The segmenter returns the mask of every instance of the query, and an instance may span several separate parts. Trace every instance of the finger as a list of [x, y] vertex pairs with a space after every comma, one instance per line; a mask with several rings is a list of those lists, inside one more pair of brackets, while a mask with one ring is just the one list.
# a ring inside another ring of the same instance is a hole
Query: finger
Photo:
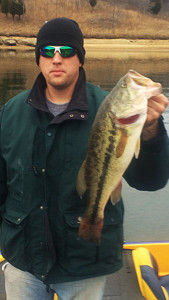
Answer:
[[152, 122], [152, 121], [157, 119], [159, 118], [161, 114], [161, 110], [155, 110], [154, 108], [148, 107], [147, 113], [146, 124], [147, 125]]
[[164, 111], [166, 108], [168, 104], [168, 100], [163, 94], [159, 94], [161, 95], [155, 96], [153, 97], [148, 100], [148, 109], [150, 108], [155, 110], [156, 111], [161, 115]]
[[151, 102], [148, 102], [148, 107], [147, 114], [149, 113], [153, 113], [153, 111], [159, 115], [160, 116], [164, 111], [166, 107], [165, 104], [153, 101], [149, 101]]
[[148, 103], [151, 103], [149, 104], [154, 103], [158, 103], [162, 105], [166, 108], [169, 102], [167, 97], [163, 94], [159, 94], [159, 95], [154, 96], [148, 99]]

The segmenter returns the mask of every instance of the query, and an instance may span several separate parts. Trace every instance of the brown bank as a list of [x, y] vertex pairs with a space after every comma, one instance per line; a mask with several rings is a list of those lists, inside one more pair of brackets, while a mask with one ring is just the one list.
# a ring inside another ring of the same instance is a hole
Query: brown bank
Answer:
[[[123, 59], [135, 58], [142, 59], [164, 59], [169, 58], [169, 40], [161, 40], [139, 39], [85, 39], [84, 41], [86, 52], [86, 57], [94, 59], [121, 59], [123, 56]], [[17, 50], [34, 49], [36, 41], [36, 38], [21, 37], [9, 36], [0, 36], [0, 49], [13, 49]]]

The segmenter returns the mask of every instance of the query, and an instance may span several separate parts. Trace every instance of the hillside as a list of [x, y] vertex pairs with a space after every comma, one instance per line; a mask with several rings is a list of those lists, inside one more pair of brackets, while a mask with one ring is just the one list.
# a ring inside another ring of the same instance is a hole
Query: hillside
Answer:
[[[100, 38], [134, 38], [169, 39], [169, 18], [164, 7], [157, 16], [148, 12], [148, 7], [144, 6], [136, 7], [121, 3], [127, 3], [127, 1], [98, 0], [97, 4], [93, 9], [90, 5], [87, 0], [65, 0], [64, 2], [61, 0], [24, 0], [26, 8], [26, 14], [22, 16], [20, 21], [16, 15], [14, 22], [11, 15], [6, 16], [0, 12], [0, 35], [36, 36], [38, 29], [43, 25], [45, 21], [53, 18], [65, 16], [76, 20], [79, 24], [85, 37]], [[141, 2], [146, 3], [144, 0]]]

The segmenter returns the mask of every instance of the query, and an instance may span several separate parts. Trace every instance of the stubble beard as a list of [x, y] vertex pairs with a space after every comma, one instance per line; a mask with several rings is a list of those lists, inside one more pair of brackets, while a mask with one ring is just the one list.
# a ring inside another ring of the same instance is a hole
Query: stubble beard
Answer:
[[54, 89], [58, 90], [62, 90], [67, 89], [73, 85], [74, 87], [76, 83], [75, 81], [74, 83], [74, 78], [71, 80], [63, 80], [63, 81], [59, 83], [58, 81], [58, 83], [53, 81], [49, 82], [49, 86], [50, 84]]

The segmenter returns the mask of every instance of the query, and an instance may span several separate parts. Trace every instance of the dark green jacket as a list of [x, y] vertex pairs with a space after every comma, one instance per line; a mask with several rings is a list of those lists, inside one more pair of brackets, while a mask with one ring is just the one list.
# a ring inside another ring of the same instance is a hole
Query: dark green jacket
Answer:
[[[108, 201], [105, 211], [104, 225], [101, 244], [97, 246], [78, 238], [79, 217], [83, 214], [86, 204], [86, 199], [80, 200], [75, 188], [77, 174], [86, 153], [88, 137], [97, 110], [107, 93], [99, 88], [89, 83], [86, 84], [83, 72], [81, 72], [73, 97], [66, 111], [55, 119], [48, 111], [45, 101], [45, 81], [41, 74], [38, 78], [32, 90], [21, 93], [12, 99], [2, 108], [0, 116], [0, 210], [2, 220], [0, 230], [0, 246], [3, 256], [16, 267], [30, 272], [46, 283], [53, 283], [70, 281], [107, 274], [117, 271], [122, 265], [123, 225], [123, 204], [122, 200], [113, 207]], [[139, 159], [133, 161], [125, 175], [126, 180], [133, 186], [145, 190], [155, 190], [164, 186], [168, 178], [168, 172], [165, 167], [169, 160], [168, 145], [168, 138], [161, 122], [161, 131], [159, 135], [153, 142], [143, 144]]]

